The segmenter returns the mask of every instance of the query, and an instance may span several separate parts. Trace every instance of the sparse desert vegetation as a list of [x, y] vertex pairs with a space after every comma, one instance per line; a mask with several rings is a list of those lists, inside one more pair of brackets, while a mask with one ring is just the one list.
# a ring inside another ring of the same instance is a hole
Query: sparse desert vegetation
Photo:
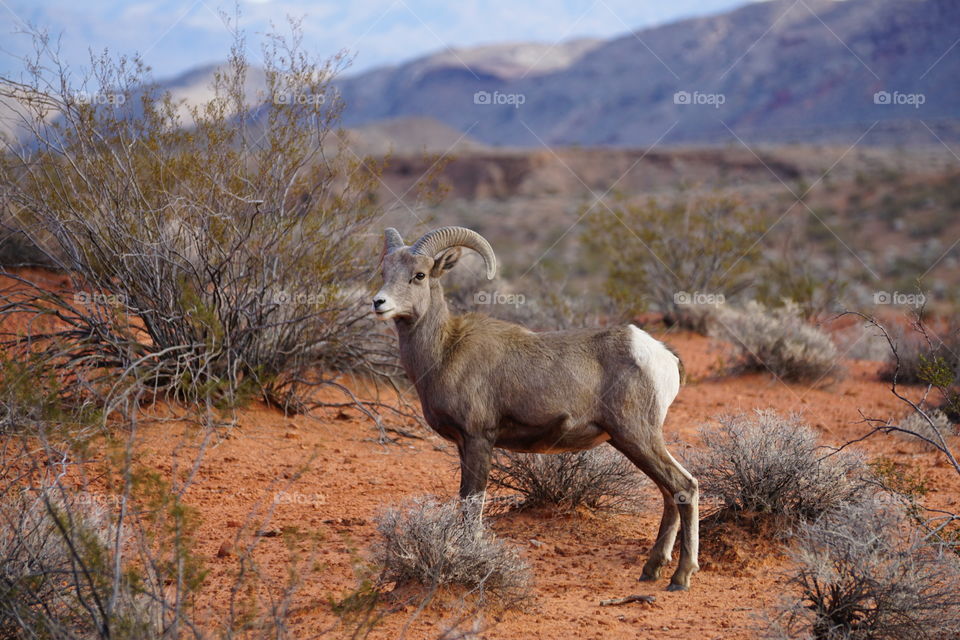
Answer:
[[725, 416], [719, 418], [719, 425], [702, 431], [703, 447], [691, 454], [690, 463], [693, 473], [699, 478], [720, 512], [768, 515], [783, 517], [785, 522], [814, 519], [845, 504], [861, 500], [867, 496], [866, 467], [859, 457], [849, 452], [833, 452], [819, 443], [817, 433], [796, 416], [781, 416], [770, 410], [758, 410], [752, 415]]
[[496, 454], [492, 465], [491, 484], [515, 494], [505, 498], [513, 508], [526, 509], [546, 507], [564, 511], [580, 507], [600, 511], [632, 510], [637, 508], [645, 478], [623, 455], [606, 446], [585, 451], [554, 454], [533, 454], [504, 451]]
[[[210, 86], [190, 96], [156, 83], [142, 59], [95, 55], [81, 78], [44, 33], [34, 33], [37, 56], [15, 79], [0, 72], [0, 107], [15, 103], [17, 138], [0, 129], [0, 578], [0, 638], [636, 638], [950, 639], [960, 634], [960, 386], [958, 168], [948, 121], [923, 124], [940, 142], [931, 147], [828, 144], [754, 145], [748, 136], [726, 145], [494, 148], [426, 117], [341, 131], [352, 83], [341, 82], [345, 58], [310, 55], [295, 20], [289, 36], [267, 35], [255, 64], [239, 30], [226, 63], [204, 72]], [[449, 313], [490, 315], [538, 333], [569, 330], [586, 339], [552, 353], [532, 342], [490, 343], [468, 366], [454, 356], [466, 335], [491, 329], [529, 338], [527, 330], [467, 320], [423, 353], [454, 358], [407, 380], [394, 325], [377, 322], [369, 311], [388, 253], [381, 245], [385, 227], [397, 227], [408, 240], [445, 225], [470, 227], [493, 244], [498, 270], [493, 280], [461, 244], [412, 258], [427, 266], [394, 279], [407, 286], [443, 273]], [[519, 432], [515, 446], [543, 452], [580, 428], [593, 449], [558, 453], [493, 452], [487, 497], [455, 498], [462, 473], [450, 461], [473, 443], [428, 429], [423, 410], [448, 417], [495, 382], [505, 390], [484, 407], [505, 414], [513, 393], [563, 377], [565, 396], [545, 399], [559, 384], [533, 389], [537, 426], [504, 414], [496, 427]], [[671, 494], [648, 480], [652, 457], [633, 463], [617, 450], [660, 445], [655, 433], [625, 444], [599, 419], [578, 424], [569, 414], [575, 397], [599, 414], [618, 398], [643, 428], [664, 408], [664, 449], [655, 461], [695, 489]], [[684, 535], [667, 544], [699, 491], [701, 564], [689, 591], [668, 591], [657, 581], [637, 583], [647, 558], [666, 548], [665, 576], [677, 568]], [[643, 343], [607, 341], [626, 322], [643, 329], [678, 355], [685, 384], [667, 411]], [[440, 369], [450, 376], [444, 391], [416, 402], [426, 375]], [[429, 68], [414, 74], [426, 84], [462, 81]], [[629, 375], [641, 381], [644, 395], [617, 396]], [[111, 100], [89, 99], [94, 84]], [[508, 355], [530, 366], [506, 368]]]
[[480, 498], [441, 501], [435, 498], [418, 498], [398, 507], [389, 508], [377, 518], [377, 529], [382, 539], [374, 548], [373, 562], [380, 570], [380, 580], [403, 586], [413, 583], [429, 590], [454, 587], [460, 587], [482, 598], [497, 600], [510, 606], [516, 606], [528, 596], [529, 571], [518, 550], [494, 536], [484, 524], [481, 517], [483, 502]]

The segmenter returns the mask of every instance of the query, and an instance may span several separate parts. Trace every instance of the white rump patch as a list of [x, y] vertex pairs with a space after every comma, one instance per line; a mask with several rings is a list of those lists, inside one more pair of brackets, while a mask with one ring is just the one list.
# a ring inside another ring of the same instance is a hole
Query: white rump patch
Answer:
[[652, 382], [654, 395], [657, 401], [661, 425], [665, 418], [669, 407], [679, 392], [680, 386], [679, 359], [665, 345], [634, 325], [629, 325], [631, 332], [631, 344], [633, 355], [639, 366], [647, 372]]

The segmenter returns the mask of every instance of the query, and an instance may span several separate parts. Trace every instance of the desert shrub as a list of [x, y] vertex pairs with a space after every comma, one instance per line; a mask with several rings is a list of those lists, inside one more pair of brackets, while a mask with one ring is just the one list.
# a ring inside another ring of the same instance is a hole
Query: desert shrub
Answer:
[[86, 501], [55, 486], [6, 496], [0, 504], [0, 637], [87, 638], [155, 638], [161, 635], [159, 603], [144, 596], [132, 573], [116, 574], [114, 563], [118, 531], [109, 513], [96, 502]]
[[621, 454], [608, 447], [599, 447], [587, 451], [552, 454], [534, 454], [499, 451], [495, 454], [489, 479], [493, 485], [518, 493], [520, 501], [514, 504], [516, 508], [554, 507], [563, 510], [573, 510], [580, 506], [595, 510], [627, 510], [636, 504], [645, 478], [633, 464]]
[[910, 410], [895, 423], [899, 430], [894, 432], [903, 437], [920, 443], [925, 449], [934, 450], [945, 439], [957, 435], [957, 426], [951, 420], [947, 414], [939, 409], [925, 408], [926, 417], [915, 410]]
[[764, 230], [762, 214], [733, 197], [713, 194], [693, 196], [668, 202], [651, 199], [641, 204], [622, 204], [592, 214], [585, 238], [590, 249], [603, 254], [608, 268], [606, 284], [609, 295], [622, 307], [632, 312], [643, 311], [650, 305], [662, 312], [667, 322], [686, 324], [687, 305], [730, 298], [748, 286], [760, 252], [756, 242]]
[[818, 445], [818, 435], [797, 416], [784, 417], [771, 410], [758, 410], [752, 415], [721, 416], [718, 426], [701, 430], [703, 446], [687, 457], [688, 469], [699, 481], [704, 496], [717, 503], [720, 510], [729, 513], [769, 514], [795, 520], [814, 518], [845, 503], [857, 500], [868, 493], [865, 465], [859, 457], [846, 451], [832, 452]]
[[755, 281], [754, 289], [757, 299], [768, 306], [779, 306], [783, 300], [790, 300], [796, 304], [801, 315], [807, 320], [814, 321], [829, 312], [837, 311], [842, 304], [841, 299], [855, 278], [845, 264], [841, 256], [848, 255], [845, 249], [833, 235], [817, 240], [811, 238], [811, 225], [822, 230], [822, 224], [811, 217], [794, 219], [789, 225], [786, 221], [777, 226], [781, 242], [765, 251], [759, 269], [762, 273]]
[[797, 306], [789, 302], [778, 308], [768, 308], [757, 301], [750, 301], [742, 309], [724, 305], [717, 312], [712, 323], [713, 335], [727, 340], [732, 346], [738, 369], [768, 371], [784, 380], [817, 382], [829, 376], [837, 376], [840, 372], [839, 355], [835, 345], [828, 334], [806, 322]]
[[87, 398], [65, 396], [62, 385], [57, 376], [46, 364], [40, 356], [28, 355], [22, 359], [14, 358], [0, 352], [0, 435], [22, 432], [43, 432], [49, 435], [53, 431], [64, 433], [72, 431], [73, 437], [78, 437], [78, 431], [100, 423], [100, 410]]
[[923, 535], [898, 508], [890, 505], [878, 507], [874, 501], [845, 505], [797, 528], [792, 556], [795, 567], [788, 573], [788, 583], [800, 596], [786, 598], [777, 609], [768, 634], [770, 638], [810, 637], [819, 640], [910, 640], [955, 638], [960, 632], [960, 562], [957, 557]]
[[[127, 371], [125, 380], [190, 398], [214, 396], [233, 403], [258, 394], [268, 400], [296, 404], [315, 367], [330, 371], [373, 371], [374, 354], [391, 354], [390, 344], [371, 328], [365, 293], [374, 261], [364, 239], [378, 212], [372, 194], [378, 171], [328, 142], [342, 108], [329, 84], [341, 65], [339, 57], [322, 63], [302, 52], [297, 30], [290, 39], [272, 35], [263, 50], [264, 84], [260, 92], [247, 91], [251, 78], [241, 35], [212, 83], [213, 97], [197, 105], [178, 104], [159, 90], [140, 59], [93, 57], [88, 77], [75, 78], [44, 36], [36, 36], [42, 63], [27, 65], [26, 81], [0, 80], [0, 95], [16, 101], [33, 138], [22, 145], [8, 144], [0, 162], [6, 208], [16, 224], [71, 277], [75, 294], [61, 294], [27, 286], [5, 294], [4, 312], [50, 319], [53, 329], [30, 336], [6, 333], [7, 343], [43, 352], [54, 367], [95, 372]], [[101, 86], [101, 100], [84, 100], [78, 86]], [[95, 386], [97, 375], [73, 377]]]
[[488, 596], [509, 603], [526, 596], [530, 571], [518, 551], [497, 538], [485, 527], [480, 516], [482, 498], [441, 502], [433, 497], [414, 499], [403, 506], [387, 509], [376, 521], [381, 540], [373, 549], [374, 562], [381, 570], [381, 580], [401, 585], [414, 583], [432, 589], [451, 586], [466, 588], [484, 597]]
[[927, 327], [924, 331], [913, 330], [902, 332], [896, 337], [896, 355], [889, 351], [887, 360], [880, 370], [880, 375], [883, 380], [891, 381], [895, 375], [898, 382], [908, 384], [933, 384], [937, 386], [952, 387], [960, 378], [960, 329], [954, 319], [935, 332]]

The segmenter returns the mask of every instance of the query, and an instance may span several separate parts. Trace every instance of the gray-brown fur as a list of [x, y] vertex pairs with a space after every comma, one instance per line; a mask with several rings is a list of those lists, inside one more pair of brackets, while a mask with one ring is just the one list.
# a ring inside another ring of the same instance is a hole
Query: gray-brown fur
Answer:
[[[660, 345], [632, 326], [538, 333], [481, 314], [450, 315], [442, 293], [441, 275], [456, 264], [461, 252], [460, 246], [436, 246], [437, 256], [423, 255], [397, 243], [400, 236], [390, 229], [386, 237], [383, 260], [384, 285], [374, 298], [374, 309], [381, 317], [394, 319], [399, 338], [401, 361], [420, 398], [425, 420], [439, 434], [457, 445], [461, 462], [461, 497], [485, 491], [493, 447], [545, 453], [588, 449], [608, 441], [655, 481], [664, 497], [664, 510], [657, 540], [643, 569], [642, 579], [656, 579], [669, 559], [678, 530], [682, 528], [681, 558], [670, 584], [670, 589], [688, 588], [690, 576], [697, 570], [698, 526], [698, 489], [696, 481], [667, 451], [662, 432], [662, 417], [672, 396], [659, 401], [657, 389], [667, 386], [664, 379], [678, 387], [683, 368], [678, 359], [660, 352]], [[459, 228], [447, 229], [439, 237], [453, 235], [485, 256], [491, 278], [492, 249], [480, 237]]]

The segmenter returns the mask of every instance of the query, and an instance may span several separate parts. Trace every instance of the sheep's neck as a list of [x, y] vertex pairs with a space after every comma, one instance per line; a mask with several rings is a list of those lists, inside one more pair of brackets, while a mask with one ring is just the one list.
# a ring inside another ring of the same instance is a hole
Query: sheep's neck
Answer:
[[440, 283], [433, 282], [431, 286], [431, 302], [425, 313], [414, 322], [404, 319], [397, 319], [396, 326], [398, 331], [401, 363], [410, 378], [418, 388], [428, 380], [431, 374], [439, 371], [443, 355], [450, 316]]

